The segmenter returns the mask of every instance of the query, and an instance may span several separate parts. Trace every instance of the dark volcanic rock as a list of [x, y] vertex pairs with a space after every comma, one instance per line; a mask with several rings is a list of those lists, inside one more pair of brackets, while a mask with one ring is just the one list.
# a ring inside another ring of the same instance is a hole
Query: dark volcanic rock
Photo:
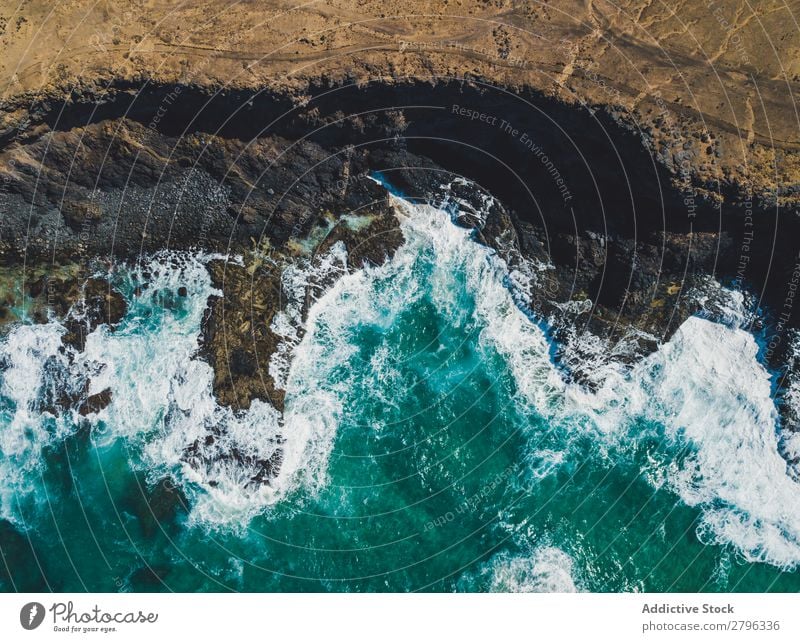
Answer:
[[79, 271], [75, 277], [69, 278], [62, 276], [43, 276], [31, 281], [28, 287], [28, 293], [34, 300], [31, 306], [33, 316], [36, 321], [46, 322], [50, 313], [62, 320], [67, 329], [62, 339], [64, 344], [82, 351], [85, 341], [85, 337], [101, 324], [116, 325], [124, 316], [127, 310], [127, 304], [123, 296], [105, 280], [93, 277], [86, 279]]
[[[302, 338], [305, 317], [311, 304], [342, 274], [366, 264], [381, 264], [403, 242], [396, 219], [386, 202], [386, 190], [367, 177], [376, 171], [408, 198], [430, 201], [451, 208], [456, 223], [474, 230], [474, 238], [497, 251], [513, 271], [537, 273], [518, 300], [550, 323], [561, 346], [555, 356], [569, 369], [576, 362], [575, 338], [588, 331], [605, 341], [607, 358], [631, 363], [653, 349], [699, 308], [695, 292], [713, 277], [760, 291], [763, 305], [780, 307], [795, 258], [800, 219], [775, 216], [764, 203], [749, 203], [733, 188], [720, 200], [710, 189], [679, 185], [669, 163], [657, 162], [642, 138], [610, 114], [563, 103], [525, 89], [517, 97], [473, 83], [442, 80], [341, 87], [329, 97], [321, 89], [308, 104], [287, 104], [267, 95], [222, 94], [200, 115], [194, 103], [173, 106], [168, 124], [148, 125], [167, 87], [143, 91], [125, 111], [113, 105], [82, 123], [76, 115], [42, 138], [33, 131], [0, 151], [0, 169], [15, 163], [0, 192], [2, 264], [84, 261], [96, 257], [134, 261], [143, 253], [166, 249], [212, 251], [242, 259], [210, 261], [209, 270], [218, 295], [210, 297], [202, 326], [200, 353], [214, 369], [213, 392], [221, 404], [244, 410], [256, 399], [267, 400], [282, 411], [285, 391], [268, 370], [275, 351]], [[34, 311], [41, 322], [52, 309], [66, 324], [65, 345], [82, 350], [86, 335], [103, 322], [113, 326], [125, 313], [125, 300], [102, 280], [41, 279], [30, 284], [31, 295], [48, 298], [48, 306]], [[239, 451], [217, 452], [219, 435], [210, 434], [211, 443], [199, 442], [187, 450], [186, 460], [197, 466], [224, 456], [246, 462], [254, 482], [266, 483], [279, 462], [252, 460]], [[451, 107], [461, 105], [501, 116], [527, 135], [525, 139], [460, 116]], [[283, 281], [289, 266], [310, 275], [299, 293]], [[277, 314], [287, 314], [296, 337], [277, 337], [272, 326]], [[344, 247], [347, 261], [323, 274], [320, 259]], [[180, 288], [168, 294], [176, 309], [188, 290]], [[355, 117], [378, 104], [392, 105], [392, 110]], [[251, 99], [259, 102], [259, 111], [237, 111]], [[744, 251], [748, 257], [744, 272], [737, 266]], [[354, 113], [343, 118], [342, 104]], [[588, 373], [572, 373], [588, 382]]]
[[214, 369], [214, 394], [221, 404], [247, 409], [254, 398], [267, 399], [280, 410], [283, 406], [283, 391], [277, 388], [267, 372], [268, 357], [276, 350], [279, 340], [270, 329], [273, 317], [281, 308], [280, 271], [270, 264], [262, 266], [252, 276], [241, 266], [214, 260], [208, 265], [215, 287], [222, 290], [223, 295], [210, 297], [207, 312], [203, 321], [201, 339], [201, 352]]
[[[310, 305], [347, 270], [360, 268], [367, 263], [375, 265], [383, 263], [403, 241], [397, 221], [387, 204], [384, 190], [363, 177], [349, 181], [338, 205], [328, 203], [337, 213], [327, 225], [316, 227], [320, 238], [297, 235], [282, 248], [269, 248], [263, 253], [251, 254], [245, 265], [213, 260], [208, 266], [214, 285], [223, 295], [211, 297], [202, 328], [201, 352], [214, 368], [214, 393], [220, 403], [238, 408], [248, 408], [253, 399], [266, 399], [281, 411], [285, 392], [274, 380], [268, 369], [271, 358], [282, 339], [272, 331], [274, 317], [291, 305], [297, 309], [298, 317], [294, 321], [298, 341], [302, 336], [304, 320]], [[295, 300], [296, 291], [286, 291], [282, 279], [283, 270], [290, 266], [308, 270], [308, 279], [301, 300]], [[315, 269], [336, 244], [342, 244], [347, 254], [347, 264], [338, 266], [328, 273]], [[348, 224], [347, 215], [362, 217], [366, 224], [354, 229]], [[312, 240], [316, 245], [299, 249], [293, 243], [307, 244]]]
[[[113, 289], [107, 281], [91, 277], [84, 285], [80, 297], [69, 306], [69, 310], [66, 316], [65, 324], [67, 331], [61, 340], [67, 345], [83, 351], [86, 337], [101, 324], [106, 324], [112, 327], [121, 321], [127, 310], [127, 303], [120, 293]], [[68, 299], [62, 299], [56, 306], [63, 308]]]
[[111, 402], [112, 398], [112, 392], [109, 387], [98, 393], [87, 397], [78, 409], [79, 414], [86, 416], [93, 413], [96, 413], [108, 406]]
[[229, 362], [231, 375], [240, 376], [253, 376], [256, 372], [256, 361], [252, 354], [246, 351], [242, 348], [236, 348], [231, 353]]

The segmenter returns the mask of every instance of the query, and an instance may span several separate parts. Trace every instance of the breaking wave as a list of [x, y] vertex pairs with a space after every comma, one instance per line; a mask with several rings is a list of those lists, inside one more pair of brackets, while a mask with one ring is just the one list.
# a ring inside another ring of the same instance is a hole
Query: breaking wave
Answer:
[[[565, 381], [552, 363], [545, 333], [518, 308], [503, 281], [505, 264], [488, 249], [468, 241], [468, 232], [451, 224], [441, 210], [401, 202], [406, 232], [427, 237], [443, 274], [463, 270], [468, 291], [474, 295], [475, 313], [482, 321], [481, 341], [502, 355], [515, 379], [517, 390], [539, 414], [573, 432], [593, 431], [602, 448], [622, 452], [639, 439], [659, 436], [671, 445], [669, 453], [689, 452], [689, 456], [652, 462], [652, 469], [641, 471], [656, 483], [665, 483], [686, 505], [699, 507], [703, 513], [697, 536], [707, 543], [730, 544], [748, 561], [767, 562], [788, 570], [800, 564], [800, 516], [792, 509], [800, 500], [800, 486], [787, 471], [787, 463], [778, 450], [777, 413], [771, 394], [769, 373], [758, 361], [758, 345], [753, 335], [741, 328], [749, 318], [744, 297], [740, 293], [723, 291], [709, 311], [720, 322], [698, 317], [689, 318], [669, 341], [631, 370], [608, 369], [597, 392]], [[442, 290], [438, 297], [445, 303], [449, 294]], [[651, 434], [641, 434], [643, 424]], [[597, 341], [589, 335], [584, 341]]]
[[572, 558], [557, 547], [544, 546], [534, 550], [530, 555], [511, 556], [504, 553], [499, 554], [492, 559], [484, 573], [489, 576], [487, 590], [494, 592], [535, 593], [573, 593], [578, 591], [573, 577], [574, 571]]
[[[218, 405], [212, 393], [213, 370], [197, 356], [200, 325], [209, 295], [215, 294], [205, 263], [214, 257], [161, 254], [132, 270], [115, 275], [130, 304], [127, 315], [114, 331], [102, 325], [88, 336], [82, 354], [61, 346], [61, 336], [65, 330], [59, 323], [17, 326], [0, 344], [0, 358], [5, 366], [2, 377], [3, 412], [0, 433], [0, 465], [6, 474], [0, 501], [3, 517], [14, 520], [13, 493], [30, 494], [36, 490], [36, 470], [41, 468], [43, 450], [74, 432], [81, 421], [89, 424], [94, 443], [102, 449], [121, 439], [128, 445], [131, 467], [144, 469], [152, 480], [169, 475], [183, 486], [192, 504], [191, 522], [239, 527], [299, 486], [319, 486], [324, 478], [333, 425], [320, 410], [326, 403], [318, 397], [296, 400], [282, 417], [270, 404], [256, 400], [246, 412]], [[42, 409], [42, 399], [48, 398], [48, 388], [63, 388], [69, 381], [87, 381], [90, 396], [109, 388], [113, 395], [109, 406], [80, 419], [74, 407], [59, 413]], [[253, 484], [253, 461], [279, 461], [279, 474], [267, 484]], [[186, 450], [199, 443], [203, 449], [202, 456], [187, 462]], [[188, 289], [185, 298], [177, 294], [182, 286]], [[298, 368], [304, 359], [298, 354]]]
[[[209, 525], [240, 526], [297, 490], [314, 493], [328, 483], [328, 465], [340, 426], [343, 400], [356, 375], [346, 368], [359, 349], [349, 331], [354, 317], [363, 325], [391, 327], [407, 304], [425, 295], [458, 327], [480, 328], [478, 345], [488, 359], [498, 355], [513, 377], [517, 404], [560, 429], [565, 438], [558, 448], [548, 446], [548, 466], [531, 472], [537, 480], [552, 474], [570, 458], [571, 437], [590, 435], [598, 445], [598, 456], [627, 458], [645, 438], [668, 444], [667, 455], [650, 457], [640, 473], [655, 487], [664, 487], [702, 514], [697, 534], [703, 542], [731, 546], [745, 559], [793, 569], [800, 563], [800, 488], [781, 457], [769, 374], [758, 361], [758, 346], [752, 335], [740, 327], [746, 315], [737, 310], [737, 296], [731, 294], [732, 312], [717, 322], [695, 316], [686, 321], [669, 341], [630, 370], [610, 369], [597, 378], [593, 392], [566, 380], [553, 362], [546, 333], [524, 313], [508, 285], [506, 264], [491, 250], [471, 240], [469, 230], [454, 225], [445, 210], [392, 198], [407, 241], [385, 265], [347, 273], [345, 248], [337, 245], [320, 263], [286, 271], [283, 282], [287, 291], [298, 290], [298, 297], [275, 321], [274, 330], [285, 340], [269, 370], [287, 392], [284, 416], [268, 404], [256, 401], [246, 413], [219, 406], [212, 395], [212, 369], [196, 355], [201, 321], [208, 297], [214, 293], [203, 257], [159, 256], [125, 276], [130, 311], [115, 332], [101, 326], [88, 337], [84, 353], [71, 354], [61, 348], [59, 323], [17, 326], [0, 342], [2, 413], [0, 432], [0, 468], [4, 475], [0, 504], [4, 516], [13, 514], [14, 493], [31, 493], [42, 451], [72, 431], [69, 416], [57, 418], [40, 406], [46, 387], [64, 381], [64, 371], [89, 379], [91, 394], [110, 388], [114, 395], [108, 407], [88, 417], [96, 443], [102, 446], [121, 439], [130, 445], [131, 465], [147, 470], [153, 479], [169, 474], [185, 487], [192, 503], [191, 521]], [[525, 557], [498, 556], [492, 560], [491, 588], [498, 590], [575, 590], [571, 558], [556, 547], [544, 547]], [[281, 459], [278, 476], [269, 484], [253, 485], [250, 461]], [[333, 281], [317, 291], [308, 311], [299, 302], [312, 270]], [[185, 450], [215, 434], [201, 465], [186, 463]], [[391, 363], [379, 353], [363, 367], [384, 369], [385, 389], [391, 391]], [[423, 280], [417, 273], [420, 255], [436, 266]], [[184, 299], [173, 295], [182, 285], [190, 290]], [[598, 354], [597, 346], [586, 345], [582, 355]], [[224, 457], [235, 450], [243, 456]]]

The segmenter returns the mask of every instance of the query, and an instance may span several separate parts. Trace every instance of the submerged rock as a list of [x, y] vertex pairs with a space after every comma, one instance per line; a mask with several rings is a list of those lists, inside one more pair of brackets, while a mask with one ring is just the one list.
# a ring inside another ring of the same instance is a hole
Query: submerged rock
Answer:
[[137, 475], [128, 492], [130, 504], [145, 537], [150, 538], [158, 536], [160, 532], [172, 533], [178, 525], [182, 517], [189, 512], [189, 502], [183, 490], [169, 477], [162, 478], [154, 484], [149, 484], [143, 475]]

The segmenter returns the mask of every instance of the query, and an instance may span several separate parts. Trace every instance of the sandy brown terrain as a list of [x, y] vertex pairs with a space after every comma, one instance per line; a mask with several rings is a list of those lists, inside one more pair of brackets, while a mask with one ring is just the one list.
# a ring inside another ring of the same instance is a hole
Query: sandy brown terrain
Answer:
[[38, 0], [4, 0], [0, 11], [0, 95], [4, 101], [3, 131], [27, 126], [27, 107], [35, 95], [52, 97], [75, 91], [99, 94], [110, 81], [185, 83], [222, 87], [281, 89], [301, 98], [309, 85], [322, 79], [363, 83], [425, 76], [469, 78], [509, 87], [526, 86], [567, 101], [610, 106], [627, 122], [638, 124], [653, 139], [662, 161], [683, 181], [690, 170], [693, 182], [714, 198], [718, 181], [785, 203], [795, 203], [800, 189], [799, 114], [794, 98], [800, 75], [800, 3], [768, 0], [628, 1], [446, 0], [435, 4], [424, 1], [233, 2], [210, 0], [200, 3], [133, 0], [45, 2]]

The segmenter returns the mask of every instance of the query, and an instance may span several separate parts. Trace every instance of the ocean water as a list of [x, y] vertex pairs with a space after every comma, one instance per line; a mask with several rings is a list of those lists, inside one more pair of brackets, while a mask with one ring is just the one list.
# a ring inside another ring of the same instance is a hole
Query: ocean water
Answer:
[[[800, 489], [779, 453], [770, 375], [759, 363], [757, 339], [738, 326], [734, 314], [725, 324], [698, 317], [687, 320], [670, 341], [631, 371], [607, 369], [594, 392], [569, 382], [554, 364], [541, 320], [530, 318], [517, 306], [504, 263], [453, 223], [446, 211], [394, 198], [407, 242], [387, 264], [344, 276], [312, 306], [303, 335], [297, 333], [298, 308], [290, 307], [274, 321], [285, 341], [272, 367], [288, 391], [284, 417], [261, 401], [242, 414], [217, 406], [211, 393], [212, 369], [195, 354], [206, 299], [213, 292], [203, 256], [158, 255], [139, 269], [150, 274], [143, 292], [134, 289], [143, 276], [133, 269], [116, 277], [129, 300], [129, 313], [115, 333], [101, 327], [90, 336], [83, 354], [62, 353], [60, 324], [18, 325], [0, 342], [0, 586], [1, 590], [208, 591], [795, 591], [800, 589]], [[88, 378], [92, 393], [111, 387], [111, 405], [85, 418], [72, 411], [53, 417], [46, 402], [62, 389], [80, 390]], [[302, 296], [304, 279], [313, 271], [341, 269], [346, 250], [338, 245], [327, 255], [285, 274], [285, 288]], [[282, 458], [279, 476], [268, 486], [253, 484], [251, 459]], [[186, 465], [181, 454], [194, 443], [202, 443], [203, 465]], [[174, 296], [180, 285], [189, 288], [185, 299]]]

